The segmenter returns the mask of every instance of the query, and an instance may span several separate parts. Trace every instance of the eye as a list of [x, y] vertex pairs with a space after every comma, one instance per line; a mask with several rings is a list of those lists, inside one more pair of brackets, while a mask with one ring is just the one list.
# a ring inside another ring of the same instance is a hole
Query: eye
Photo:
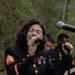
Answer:
[[29, 32], [33, 33], [31, 32], [36, 32], [37, 34], [41, 34], [43, 32], [40, 30], [35, 30], [34, 28], [30, 28], [29, 31]]
[[41, 34], [41, 31], [39, 30], [35, 31], [38, 33], [36, 34]]
[[35, 30], [31, 28], [30, 30], [29, 28], [29, 32], [33, 32]]

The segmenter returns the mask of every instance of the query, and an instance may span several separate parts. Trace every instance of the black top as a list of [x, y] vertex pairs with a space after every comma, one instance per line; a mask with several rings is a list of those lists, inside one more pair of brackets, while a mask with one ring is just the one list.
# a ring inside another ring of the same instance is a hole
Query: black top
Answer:
[[[60, 48], [56, 47], [55, 49], [51, 50], [50, 49], [48, 53], [51, 57], [51, 59], [54, 66], [57, 67], [59, 64], [62, 65], [62, 63], [64, 64], [64, 60], [63, 63], [62, 61], [65, 57], [64, 54]], [[66, 63], [67, 61], [67, 66], [68, 66], [65, 71], [68, 70], [69, 67], [70, 69], [74, 67], [75, 67], [72, 63], [73, 59], [72, 55], [68, 55], [70, 56], [67, 56]], [[74, 73], [75, 75], [75, 72]], [[63, 75], [63, 74], [62, 73], [62, 75]]]
[[[29, 56], [31, 55], [26, 51], [16, 46], [10, 46], [12, 47], [8, 47], [5, 52], [5, 64], [7, 72], [7, 75], [62, 75], [64, 72], [67, 66], [67, 64], [65, 60], [67, 59], [66, 55], [63, 56], [66, 57], [62, 60], [64, 63], [65, 64], [61, 63], [62, 65], [59, 64], [59, 66], [55, 68], [53, 65], [49, 56], [46, 52], [42, 50], [38, 50], [33, 56]], [[7, 57], [12, 57], [10, 58], [14, 60], [12, 61], [8, 60]]]

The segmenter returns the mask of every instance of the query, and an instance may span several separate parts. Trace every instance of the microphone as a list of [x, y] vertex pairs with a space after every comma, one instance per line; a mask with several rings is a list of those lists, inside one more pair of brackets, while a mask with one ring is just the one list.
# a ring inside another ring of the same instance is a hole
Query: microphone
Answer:
[[46, 42], [42, 39], [39, 39], [37, 40], [33, 43], [38, 43], [38, 42], [43, 44], [44, 43]]
[[57, 22], [57, 28], [60, 29], [69, 30], [67, 31], [75, 32], [75, 26], [74, 26], [67, 24], [66, 24], [61, 21]]
[[66, 45], [65, 46], [64, 44], [64, 48], [69, 54], [70, 50]]

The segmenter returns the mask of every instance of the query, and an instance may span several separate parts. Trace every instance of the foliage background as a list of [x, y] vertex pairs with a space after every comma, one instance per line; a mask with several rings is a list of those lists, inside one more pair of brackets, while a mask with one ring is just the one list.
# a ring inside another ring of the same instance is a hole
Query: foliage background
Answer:
[[[62, 32], [63, 32], [67, 33], [70, 37], [70, 40], [74, 47], [73, 57], [74, 55], [75, 57], [75, 33], [68, 31], [64, 30], [60, 30], [56, 28], [56, 23], [61, 20], [62, 21], [69, 24], [74, 25], [75, 25], [75, 0], [46, 0], [48, 1], [44, 0], [0, 0], [0, 62], [1, 60], [1, 63], [4, 58], [4, 54], [6, 47], [8, 47], [10, 45], [15, 43], [15, 38], [17, 37], [15, 37], [18, 30], [19, 30], [23, 23], [27, 21], [32, 18], [38, 18], [43, 24], [44, 22], [45, 28], [46, 26], [46, 31], [52, 35], [53, 35], [53, 36], [56, 41], [57, 36]], [[67, 1], [67, 5], [65, 13], [65, 17], [63, 20], [63, 9], [65, 1]]]

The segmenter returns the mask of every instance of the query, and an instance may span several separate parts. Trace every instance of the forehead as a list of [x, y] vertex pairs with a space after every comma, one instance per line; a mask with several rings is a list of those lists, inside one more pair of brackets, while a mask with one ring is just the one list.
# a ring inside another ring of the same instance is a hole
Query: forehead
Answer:
[[42, 30], [41, 26], [39, 24], [35, 24], [31, 26], [30, 29], [34, 29], [32, 28]]
[[50, 45], [54, 44], [49, 41], [47, 41], [46, 44]]
[[69, 39], [65, 38], [64, 38], [60, 40], [64, 42], [69, 42]]

